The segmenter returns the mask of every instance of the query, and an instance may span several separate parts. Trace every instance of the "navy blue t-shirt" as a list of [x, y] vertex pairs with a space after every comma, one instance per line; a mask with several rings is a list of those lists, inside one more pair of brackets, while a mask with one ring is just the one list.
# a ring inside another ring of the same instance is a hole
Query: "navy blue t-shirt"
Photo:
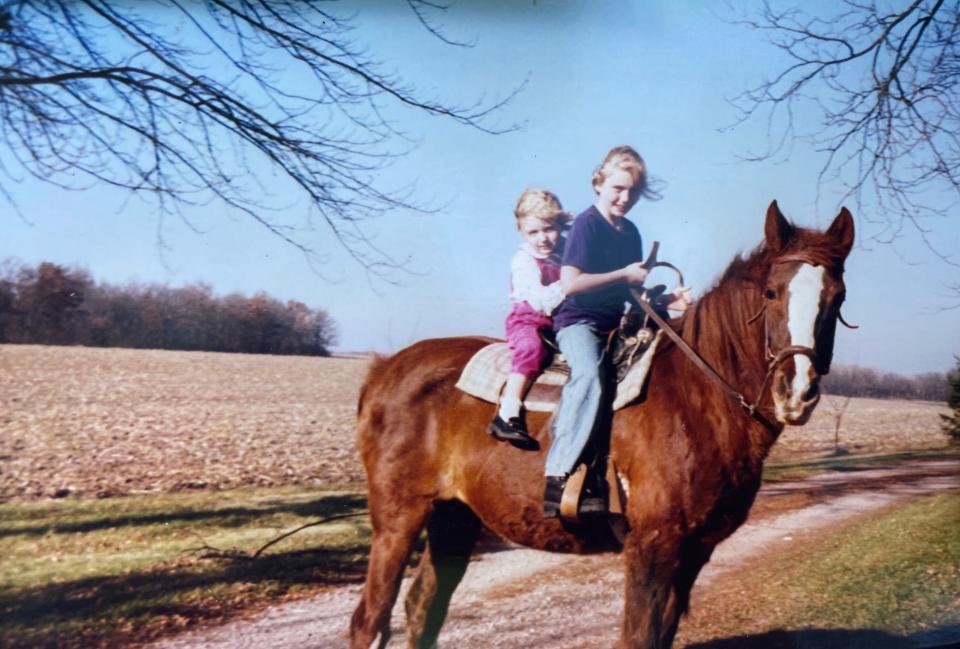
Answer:
[[[576, 218], [568, 235], [562, 262], [562, 266], [573, 266], [585, 273], [595, 274], [609, 272], [643, 260], [641, 238], [638, 230], [632, 222], [623, 218], [621, 231], [614, 228], [595, 207], [591, 206]], [[607, 331], [617, 327], [626, 301], [630, 300], [628, 284], [618, 282], [596, 290], [567, 297], [553, 316], [555, 330], [580, 322], [585, 322], [594, 325], [597, 329]]]

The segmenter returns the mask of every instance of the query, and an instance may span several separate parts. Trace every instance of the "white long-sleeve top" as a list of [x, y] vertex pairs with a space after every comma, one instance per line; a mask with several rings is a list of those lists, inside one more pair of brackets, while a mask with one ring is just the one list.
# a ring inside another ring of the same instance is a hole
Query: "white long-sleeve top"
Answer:
[[525, 302], [537, 311], [545, 315], [549, 315], [558, 307], [565, 297], [558, 280], [551, 283], [545, 284], [538, 259], [555, 266], [559, 277], [560, 258], [555, 253], [549, 256], [543, 256], [533, 251], [524, 242], [513, 257], [511, 263], [511, 288], [510, 299], [514, 302]]

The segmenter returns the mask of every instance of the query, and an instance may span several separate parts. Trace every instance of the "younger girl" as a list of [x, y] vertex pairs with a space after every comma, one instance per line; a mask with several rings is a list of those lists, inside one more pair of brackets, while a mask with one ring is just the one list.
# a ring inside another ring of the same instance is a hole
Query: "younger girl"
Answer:
[[521, 414], [522, 400], [532, 381], [541, 370], [548, 355], [539, 335], [541, 329], [550, 329], [552, 325], [551, 314], [565, 298], [559, 281], [562, 252], [561, 232], [571, 216], [563, 210], [557, 197], [551, 192], [540, 189], [526, 189], [519, 198], [514, 212], [517, 226], [523, 240], [511, 263], [511, 299], [513, 307], [506, 321], [506, 337], [512, 353], [512, 366], [500, 402], [499, 412], [488, 428], [492, 436], [526, 450], [537, 450], [540, 444], [529, 435]]

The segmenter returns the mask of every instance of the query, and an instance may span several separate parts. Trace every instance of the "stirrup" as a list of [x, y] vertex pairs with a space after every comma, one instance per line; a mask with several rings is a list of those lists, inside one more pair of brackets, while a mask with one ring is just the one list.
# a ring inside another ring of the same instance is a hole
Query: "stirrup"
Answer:
[[584, 494], [584, 483], [588, 474], [587, 465], [581, 464], [567, 480], [560, 506], [560, 514], [562, 518], [575, 522], [580, 521], [581, 516], [595, 516], [608, 514], [608, 503], [603, 494]]

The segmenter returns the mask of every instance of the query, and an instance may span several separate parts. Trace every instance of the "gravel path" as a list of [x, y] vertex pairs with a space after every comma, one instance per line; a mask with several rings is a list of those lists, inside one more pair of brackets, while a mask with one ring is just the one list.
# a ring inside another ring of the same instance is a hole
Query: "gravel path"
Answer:
[[[623, 574], [619, 555], [584, 557], [553, 554], [511, 546], [475, 557], [453, 600], [448, 620], [440, 637], [441, 646], [475, 649], [495, 647], [559, 649], [611, 646], [616, 639], [622, 605]], [[917, 462], [894, 468], [820, 475], [804, 480], [775, 483], [762, 488], [756, 506], [785, 495], [815, 493], [817, 502], [796, 510], [747, 523], [719, 546], [698, 580], [693, 597], [707, 589], [716, 578], [785, 543], [813, 535], [853, 517], [942, 490], [960, 488], [960, 461]], [[201, 629], [150, 645], [150, 649], [230, 649], [276, 647], [292, 649], [337, 649], [346, 646], [346, 627], [361, 590], [359, 584], [331, 589], [310, 599], [276, 606], [252, 619], [236, 621], [215, 628]], [[394, 607], [392, 648], [404, 646], [402, 605]]]

